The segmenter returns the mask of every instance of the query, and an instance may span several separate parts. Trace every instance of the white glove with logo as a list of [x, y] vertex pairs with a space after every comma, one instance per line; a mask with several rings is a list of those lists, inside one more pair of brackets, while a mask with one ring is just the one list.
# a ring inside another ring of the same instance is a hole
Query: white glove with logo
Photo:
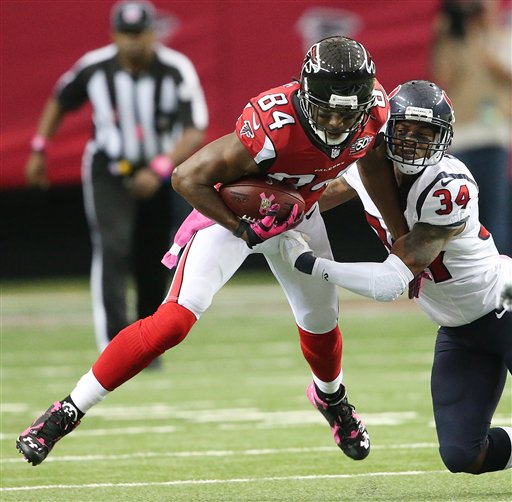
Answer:
[[289, 263], [293, 270], [298, 257], [305, 253], [311, 253], [313, 252], [307, 243], [310, 239], [308, 235], [295, 230], [289, 230], [280, 235], [279, 250], [284, 261]]

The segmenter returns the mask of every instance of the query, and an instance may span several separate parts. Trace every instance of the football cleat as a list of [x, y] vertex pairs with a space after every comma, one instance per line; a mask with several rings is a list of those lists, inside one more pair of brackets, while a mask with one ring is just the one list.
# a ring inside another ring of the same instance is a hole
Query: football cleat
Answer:
[[78, 419], [78, 410], [70, 403], [66, 401], [62, 402], [57, 401], [40, 417], [34, 421], [32, 425], [20, 434], [16, 442], [16, 447], [28, 462], [35, 466], [43, 462], [52, 449], [56, 442], [76, 428], [81, 423]]
[[314, 383], [312, 382], [308, 387], [306, 393], [313, 406], [319, 410], [326, 419], [331, 428], [335, 442], [345, 455], [355, 460], [361, 460], [367, 457], [370, 452], [370, 440], [369, 435], [360, 417], [356, 414], [355, 409], [348, 401], [346, 392], [344, 392], [342, 397], [333, 403], [328, 403], [319, 397]]

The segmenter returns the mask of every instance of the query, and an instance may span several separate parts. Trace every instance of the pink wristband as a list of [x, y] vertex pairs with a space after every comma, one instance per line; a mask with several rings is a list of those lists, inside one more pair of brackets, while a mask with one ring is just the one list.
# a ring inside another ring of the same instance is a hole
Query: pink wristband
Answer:
[[48, 139], [45, 137], [41, 135], [35, 135], [32, 139], [30, 145], [33, 152], [41, 153], [45, 152], [48, 143]]
[[161, 179], [168, 179], [173, 171], [174, 166], [171, 160], [167, 156], [162, 154], [155, 157], [151, 161], [149, 166], [151, 170], [158, 174]]

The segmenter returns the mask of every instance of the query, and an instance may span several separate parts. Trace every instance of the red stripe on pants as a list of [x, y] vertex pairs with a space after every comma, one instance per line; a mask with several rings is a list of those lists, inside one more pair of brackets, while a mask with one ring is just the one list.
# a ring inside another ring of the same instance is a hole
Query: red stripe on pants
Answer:
[[170, 301], [173, 302], [177, 302], [179, 297], [180, 292], [184, 273], [184, 269], [191, 244], [196, 236], [194, 235], [187, 246], [180, 259], [175, 273], [173, 279], [170, 290], [166, 298], [166, 302]]

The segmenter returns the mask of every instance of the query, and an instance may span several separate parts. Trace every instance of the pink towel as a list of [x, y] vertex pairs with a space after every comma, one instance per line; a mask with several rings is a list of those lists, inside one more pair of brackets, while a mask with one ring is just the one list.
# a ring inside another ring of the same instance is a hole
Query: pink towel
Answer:
[[178, 256], [181, 250], [190, 240], [196, 232], [215, 224], [215, 221], [208, 218], [195, 209], [194, 209], [184, 221], [176, 233], [173, 244], [169, 250], [164, 256], [161, 261], [167, 268], [171, 269], [175, 267], [178, 261]]

